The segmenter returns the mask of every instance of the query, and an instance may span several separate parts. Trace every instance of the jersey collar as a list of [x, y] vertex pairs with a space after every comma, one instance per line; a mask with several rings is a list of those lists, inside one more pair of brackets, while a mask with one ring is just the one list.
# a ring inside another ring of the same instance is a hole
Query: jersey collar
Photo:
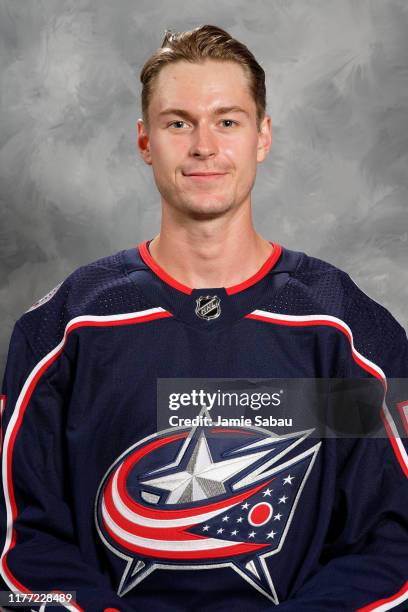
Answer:
[[[271, 301], [283, 288], [298, 265], [301, 253], [290, 251], [273, 242], [274, 248], [272, 253], [256, 273], [243, 282], [228, 288], [223, 287], [194, 289], [180, 283], [164, 271], [153, 259], [147, 249], [149, 241], [145, 241], [137, 247], [121, 251], [123, 270], [129, 280], [153, 307], [161, 307], [173, 315], [165, 321], [178, 321], [207, 333], [219, 330], [241, 320], [245, 315]], [[206, 309], [207, 303], [211, 306], [213, 299], [220, 302], [216, 307], [220, 314], [207, 320], [198, 315], [197, 308], [201, 313], [201, 306]]]
[[[149, 251], [148, 246], [151, 240], [146, 240], [138, 245], [139, 254], [144, 262], [160, 279], [172, 287], [188, 295], [192, 294], [194, 290], [190, 287], [181, 283], [170, 275], [154, 260]], [[257, 283], [272, 270], [281, 255], [282, 247], [276, 243], [270, 242], [273, 247], [272, 253], [256, 273], [240, 283], [226, 288], [224, 288], [227, 295], [232, 295], [244, 290]]]

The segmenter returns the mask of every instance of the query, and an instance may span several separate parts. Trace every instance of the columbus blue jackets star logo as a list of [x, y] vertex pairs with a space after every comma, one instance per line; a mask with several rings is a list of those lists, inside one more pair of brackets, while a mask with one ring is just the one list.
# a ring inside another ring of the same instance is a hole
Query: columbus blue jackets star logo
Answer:
[[215, 569], [228, 566], [276, 605], [279, 601], [270, 571], [272, 564], [266, 560], [280, 552], [321, 443], [299, 451], [311, 431], [299, 432], [279, 437], [267, 430], [253, 427], [242, 428], [198, 427], [192, 429], [174, 428], [149, 436], [125, 451], [109, 469], [98, 490], [95, 508], [95, 518], [99, 535], [108, 548], [127, 563], [117, 592], [122, 597], [156, 569]]

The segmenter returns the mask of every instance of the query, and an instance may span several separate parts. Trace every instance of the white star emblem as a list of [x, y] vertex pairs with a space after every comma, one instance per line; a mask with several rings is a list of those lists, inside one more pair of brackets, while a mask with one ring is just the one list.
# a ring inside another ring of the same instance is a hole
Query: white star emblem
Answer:
[[220, 528], [217, 530], [217, 534], [219, 534], [223, 533], [224, 529], [222, 528]]
[[203, 528], [203, 531], [208, 531], [209, 527], [209, 525], [205, 525]]
[[224, 483], [229, 479], [251, 465], [265, 455], [265, 451], [215, 462], [212, 458], [205, 435], [202, 433], [196, 443], [192, 454], [184, 470], [166, 475], [144, 480], [142, 484], [147, 484], [170, 492], [165, 504], [185, 503], [206, 499], [225, 493], [226, 489]]
[[223, 517], [222, 520], [222, 521], [227, 522], [229, 520], [229, 516], [227, 515]]
[[249, 504], [246, 502], [240, 507], [243, 509], [247, 509], [249, 508]]
[[272, 531], [267, 534], [267, 538], [271, 538], [273, 539], [277, 532], [275, 532], [272, 530], [270, 530]]
[[279, 498], [279, 502], [277, 503], [286, 503], [286, 500], [289, 498], [286, 496], [281, 496], [283, 497]]
[[237, 522], [240, 523], [243, 521], [243, 517], [238, 517]]
[[291, 485], [292, 483], [293, 478], [294, 480], [294, 476], [291, 476], [290, 474], [285, 478], [283, 480], [283, 484], [289, 484]]
[[235, 530], [231, 532], [231, 535], [237, 535], [238, 531], [239, 530]]
[[248, 537], [250, 537], [250, 538], [255, 536], [256, 532], [252, 531], [253, 532], [250, 532]]
[[272, 490], [268, 488], [263, 492], [263, 495], [264, 497], [269, 496], [271, 496]]
[[275, 515], [274, 520], [278, 520], [280, 521], [282, 516], [279, 512], [278, 514]]

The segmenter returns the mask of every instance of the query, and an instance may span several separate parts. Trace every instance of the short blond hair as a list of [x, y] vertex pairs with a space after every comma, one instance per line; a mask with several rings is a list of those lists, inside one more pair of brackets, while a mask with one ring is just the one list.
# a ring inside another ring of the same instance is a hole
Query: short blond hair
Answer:
[[242, 66], [248, 79], [249, 89], [256, 106], [256, 116], [258, 131], [266, 110], [266, 97], [265, 72], [257, 61], [254, 56], [244, 44], [235, 39], [226, 31], [213, 25], [201, 25], [191, 30], [174, 33], [169, 30], [166, 30], [162, 45], [145, 63], [140, 74], [140, 80], [142, 84], [142, 92], [141, 96], [143, 121], [147, 131], [149, 127], [149, 120], [148, 111], [155, 81], [160, 71], [164, 66], [179, 61], [185, 61], [193, 63], [200, 63], [208, 59], [220, 61], [233, 61]]

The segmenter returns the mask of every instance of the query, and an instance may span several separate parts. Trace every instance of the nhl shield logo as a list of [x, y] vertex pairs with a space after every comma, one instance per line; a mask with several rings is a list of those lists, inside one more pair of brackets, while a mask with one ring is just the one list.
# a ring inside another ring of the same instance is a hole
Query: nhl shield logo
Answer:
[[195, 313], [201, 318], [207, 320], [218, 318], [221, 314], [220, 299], [217, 295], [213, 296], [205, 295], [207, 296], [201, 296], [196, 299], [196, 304]]

